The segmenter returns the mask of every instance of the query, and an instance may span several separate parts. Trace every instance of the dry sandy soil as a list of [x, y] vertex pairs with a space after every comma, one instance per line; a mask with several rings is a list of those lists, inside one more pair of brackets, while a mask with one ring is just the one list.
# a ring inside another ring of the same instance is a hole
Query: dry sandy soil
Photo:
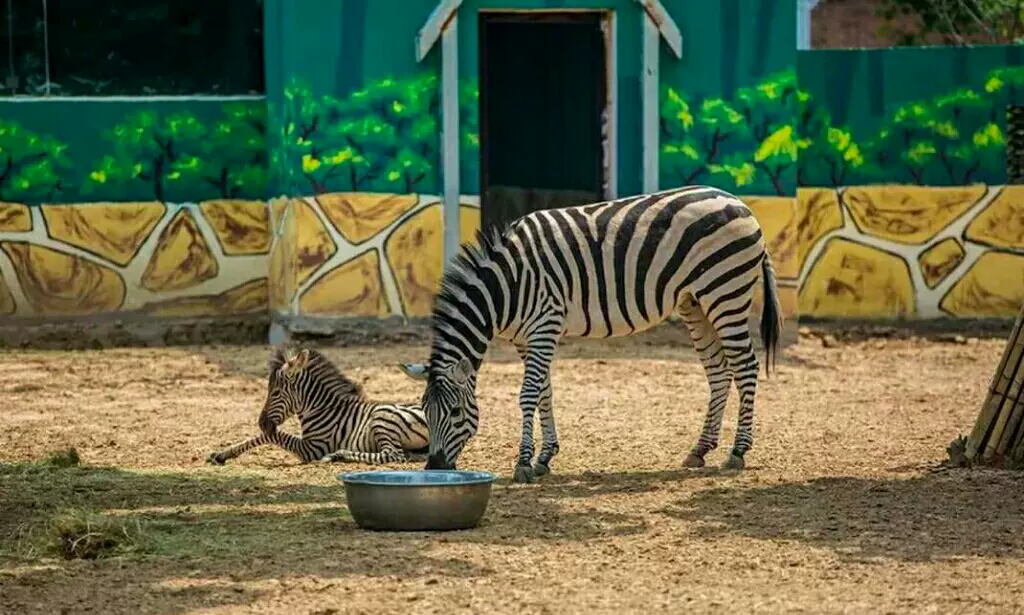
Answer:
[[[827, 344], [806, 335], [780, 357], [778, 372], [759, 387], [757, 439], [744, 473], [729, 475], [680, 468], [701, 424], [707, 392], [701, 368], [673, 330], [664, 328], [629, 340], [563, 343], [553, 377], [562, 448], [550, 475], [534, 486], [509, 484], [518, 438], [517, 397], [521, 368], [507, 344], [492, 348], [479, 379], [482, 429], [461, 458], [460, 467], [493, 471], [501, 475], [482, 526], [466, 532], [399, 534], [363, 532], [350, 520], [335, 473], [353, 466], [300, 465], [279, 449], [261, 449], [219, 468], [203, 464], [208, 452], [251, 434], [264, 396], [265, 347], [202, 347], [69, 352], [5, 351], [0, 360], [0, 613], [460, 613], [740, 612], [889, 613], [1005, 613], [1024, 609], [1024, 480], [1014, 473], [983, 470], [936, 470], [951, 439], [970, 429], [1004, 344], [1001, 340], [871, 340]], [[425, 345], [329, 348], [326, 353], [376, 397], [415, 400], [422, 389], [393, 366], [394, 362], [425, 357]], [[119, 522], [127, 539], [100, 560], [64, 560], [57, 554], [51, 522], [65, 508]], [[63, 469], [44, 462], [49, 453], [71, 446], [81, 454], [81, 465]], [[735, 422], [735, 391], [730, 401], [723, 442], [730, 443]], [[729, 447], [723, 446], [709, 460], [720, 464]]]

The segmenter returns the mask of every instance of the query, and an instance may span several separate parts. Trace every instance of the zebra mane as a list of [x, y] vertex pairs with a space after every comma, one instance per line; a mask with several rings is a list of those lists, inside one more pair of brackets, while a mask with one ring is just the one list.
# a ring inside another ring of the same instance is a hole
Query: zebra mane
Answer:
[[[360, 384], [353, 381], [343, 374], [328, 358], [318, 351], [312, 348], [304, 348], [308, 353], [308, 358], [305, 370], [317, 372], [318, 377], [327, 377], [336, 381], [338, 385], [335, 390], [341, 394], [360, 398], [365, 398], [364, 392]], [[271, 378], [287, 362], [286, 351], [290, 348], [278, 346], [271, 354], [268, 365]], [[292, 347], [297, 351], [301, 349], [298, 347]]]
[[509, 232], [517, 220], [491, 227], [489, 231], [478, 229], [475, 234], [476, 243], [466, 243], [445, 270], [440, 283], [440, 288], [435, 299], [435, 304], [431, 325], [436, 340], [439, 324], [437, 307], [441, 301], [457, 306], [461, 301], [458, 297], [464, 292], [468, 284], [479, 278], [480, 271], [495, 261], [501, 255], [507, 252]]

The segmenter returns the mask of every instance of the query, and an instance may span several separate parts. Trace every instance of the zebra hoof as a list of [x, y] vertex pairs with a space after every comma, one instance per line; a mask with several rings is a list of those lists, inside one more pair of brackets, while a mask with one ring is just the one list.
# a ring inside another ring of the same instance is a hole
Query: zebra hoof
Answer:
[[538, 478], [550, 474], [550, 469], [545, 463], [537, 462], [533, 467], [534, 476]]
[[207, 463], [215, 465], [221, 466], [225, 464], [225, 460], [221, 454], [216, 452], [210, 454], [207, 458]]
[[726, 471], [739, 471], [745, 468], [745, 462], [743, 458], [730, 454], [728, 459], [721, 465], [721, 470]]
[[320, 464], [321, 463], [327, 464], [333, 462], [333, 458], [329, 455], [325, 455], [319, 459]]
[[515, 470], [513, 479], [515, 483], [524, 484], [534, 483], [536, 479], [536, 475], [533, 468], [527, 465], [528, 466], [517, 466]]
[[690, 453], [683, 462], [683, 466], [689, 468], [700, 468], [705, 466], [705, 462], [704, 458], [697, 455], [693, 453]]

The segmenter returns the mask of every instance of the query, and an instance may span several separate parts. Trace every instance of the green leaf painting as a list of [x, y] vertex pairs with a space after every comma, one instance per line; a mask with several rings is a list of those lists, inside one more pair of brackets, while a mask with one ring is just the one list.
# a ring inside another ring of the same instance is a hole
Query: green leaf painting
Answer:
[[[440, 101], [438, 79], [434, 74], [402, 79], [386, 79], [378, 81], [342, 100], [327, 96], [315, 96], [305, 84], [295, 81], [286, 91], [282, 141], [292, 183], [299, 191], [310, 191], [315, 194], [334, 191], [414, 193], [436, 191], [439, 185]], [[476, 122], [478, 94], [475, 84], [464, 83], [460, 86], [461, 150], [463, 155], [473, 155], [480, 145]]]
[[30, 131], [16, 122], [0, 119], [0, 200], [28, 201], [38, 199], [53, 200], [62, 189], [63, 170], [70, 167], [66, 145], [49, 136], [43, 136]]
[[198, 200], [208, 198], [237, 198], [242, 194], [263, 193], [266, 183], [265, 114], [263, 108], [237, 104], [224, 106], [222, 118], [207, 127], [188, 111], [162, 115], [150, 111], [136, 112], [110, 130], [105, 137], [113, 144], [113, 154], [105, 155], [88, 174], [83, 183], [83, 191], [88, 193], [111, 187], [129, 191], [140, 184], [147, 186], [154, 200]]
[[663, 186], [706, 183], [748, 194], [788, 194], [797, 186], [833, 186], [878, 183], [911, 183], [921, 185], [961, 185], [1005, 175], [1005, 105], [1024, 96], [1024, 68], [1013, 67], [990, 70], [976, 89], [961, 88], [931, 99], [907, 102], [892, 108], [874, 133], [855, 134], [848, 126], [834, 125], [826, 108], [798, 86], [794, 71], [785, 71], [737, 92], [733, 100], [691, 95], [669, 86], [662, 89], [660, 158]]

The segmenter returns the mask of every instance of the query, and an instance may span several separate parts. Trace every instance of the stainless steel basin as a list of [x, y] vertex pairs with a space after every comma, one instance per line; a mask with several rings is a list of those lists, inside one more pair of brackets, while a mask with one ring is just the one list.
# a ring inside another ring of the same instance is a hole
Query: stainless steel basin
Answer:
[[364, 529], [401, 531], [433, 531], [465, 529], [477, 526], [486, 511], [495, 475], [484, 472], [449, 470], [421, 470], [417, 471], [365, 471], [338, 475], [345, 488], [348, 507], [355, 522]]

